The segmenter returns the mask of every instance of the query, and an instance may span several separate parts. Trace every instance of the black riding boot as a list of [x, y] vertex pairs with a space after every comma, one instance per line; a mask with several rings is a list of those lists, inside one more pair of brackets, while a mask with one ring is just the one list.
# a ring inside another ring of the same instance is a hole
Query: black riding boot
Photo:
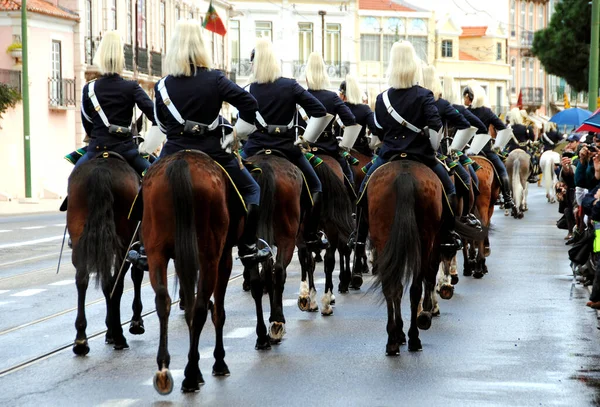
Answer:
[[267, 260], [272, 256], [271, 249], [268, 247], [262, 249], [258, 249], [256, 244], [257, 240], [257, 231], [259, 219], [259, 205], [253, 204], [248, 205], [248, 211], [246, 217], [245, 225], [243, 233], [238, 242], [238, 252], [240, 260], [245, 267], [248, 267]]
[[503, 205], [505, 209], [510, 209], [514, 208], [514, 203], [511, 196], [511, 190], [510, 181], [508, 175], [505, 175], [501, 177], [501, 190], [503, 198]]
[[329, 246], [329, 242], [324, 236], [320, 236], [318, 230], [320, 222], [322, 199], [322, 192], [312, 192], [313, 204], [311, 211], [309, 211], [305, 224], [304, 235], [306, 246], [309, 251], [314, 252], [327, 249]]
[[133, 266], [137, 268], [145, 271], [149, 271], [149, 268], [146, 254], [144, 246], [141, 242], [137, 241], [131, 247], [128, 253], [126, 258]]
[[[465, 224], [471, 227], [477, 228], [481, 228], [481, 223], [474, 215], [470, 213], [469, 203], [470, 195], [470, 191], [467, 191], [463, 196], [463, 203], [462, 212], [460, 217], [460, 221]], [[456, 198], [457, 199], [456, 195], [452, 195]]]
[[354, 261], [351, 274], [351, 287], [357, 289], [362, 285], [362, 272], [365, 267], [364, 262], [366, 258], [366, 242], [368, 235], [368, 223], [367, 218], [368, 215], [366, 207], [359, 207], [357, 210], [357, 228], [350, 240], [348, 244], [354, 249]]
[[447, 251], [453, 254], [457, 251], [462, 249], [462, 241], [460, 235], [454, 230], [455, 226], [455, 214], [457, 214], [457, 198], [456, 194], [448, 196], [449, 205], [444, 204], [442, 224], [443, 237], [441, 244], [442, 250]]

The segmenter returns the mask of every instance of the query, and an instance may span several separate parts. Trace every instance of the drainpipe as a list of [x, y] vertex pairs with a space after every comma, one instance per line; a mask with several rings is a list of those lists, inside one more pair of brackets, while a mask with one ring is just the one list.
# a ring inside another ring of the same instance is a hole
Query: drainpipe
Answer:
[[600, 45], [599, 36], [600, 14], [600, 0], [592, 0], [592, 13], [591, 36], [589, 71], [588, 105], [588, 110], [595, 111], [597, 107], [598, 89], [599, 62], [598, 57], [598, 49]]
[[325, 11], [322, 10], [317, 13], [321, 16], [322, 22], [322, 56], [324, 60], [325, 58], [325, 19], [326, 11]]
[[22, 93], [23, 115], [24, 149], [25, 188], [26, 198], [32, 198], [31, 172], [30, 132], [30, 122], [29, 118], [30, 114], [29, 97], [28, 63], [28, 50], [27, 27], [27, 0], [22, 0], [21, 9], [21, 30], [22, 52]]

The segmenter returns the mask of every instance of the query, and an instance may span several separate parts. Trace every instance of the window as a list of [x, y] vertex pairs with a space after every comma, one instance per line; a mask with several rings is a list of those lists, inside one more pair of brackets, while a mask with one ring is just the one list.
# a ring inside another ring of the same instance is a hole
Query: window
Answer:
[[496, 59], [497, 61], [501, 61], [503, 58], [502, 59], [503, 54], [502, 49], [502, 43], [500, 42], [497, 43], [496, 52]]
[[529, 58], [529, 86], [532, 87], [534, 86], [534, 60], [533, 58]]
[[146, 11], [146, 7], [145, 0], [137, 0], [137, 41], [138, 47], [145, 49], [147, 48], [147, 28]]
[[534, 29], [534, 5], [532, 1], [530, 4], [529, 2], [529, 13], [528, 26], [530, 31], [533, 31]]
[[453, 54], [453, 45], [452, 40], [443, 40], [442, 43], [442, 57], [452, 58]]
[[408, 36], [408, 41], [412, 43], [412, 44], [415, 49], [417, 56], [423, 61], [427, 62], [427, 49], [428, 41], [426, 36]]
[[271, 40], [272, 40], [272, 22], [268, 21], [256, 21], [255, 24], [255, 28], [256, 38], [267, 38]]
[[510, 5], [510, 34], [513, 39], [516, 35], [516, 2], [515, 0], [511, 0]]
[[545, 87], [545, 80], [544, 71], [542, 66], [540, 62], [539, 66], [538, 75], [539, 75], [538, 80], [538, 87], [543, 88]]
[[86, 64], [92, 64], [94, 49], [92, 25], [92, 0], [85, 0], [85, 22], [86, 26], [84, 30], [85, 34], [85, 42]]
[[61, 52], [61, 41], [52, 40], [51, 57], [51, 85], [50, 89], [51, 95], [50, 94], [51, 105], [62, 105], [62, 79]]
[[522, 88], [526, 87], [526, 63], [525, 59], [522, 59], [521, 64], [521, 86]]
[[502, 106], [503, 106], [503, 89], [501, 86], [497, 86], [496, 89], [496, 111], [498, 112], [500, 111]]
[[193, 11], [190, 10], [188, 13], [188, 19], [194, 19], [194, 15]]
[[538, 23], [537, 30], [544, 28], [544, 20], [545, 6], [543, 3], [539, 3], [541, 4], [538, 4]]
[[107, 19], [107, 30], [116, 30], [117, 26], [117, 1], [115, 0], [109, 0], [108, 8], [107, 13], [108, 14]]
[[126, 4], [127, 6], [127, 22], [126, 43], [128, 44], [132, 44], [133, 40], [133, 25], [132, 4], [132, 0], [127, 0]]
[[516, 60], [513, 56], [511, 59], [511, 69], [510, 67], [511, 73], [511, 93], [514, 94], [516, 93]]
[[397, 36], [395, 35], [383, 35], [382, 48], [383, 46], [383, 62], [387, 63], [389, 60], [390, 52], [393, 45], [397, 40]]
[[[361, 34], [361, 61], [374, 61], [378, 62], [381, 60], [380, 55], [380, 50], [381, 36], [377, 34]], [[389, 49], [387, 52], [389, 57]]]
[[233, 61], [240, 61], [240, 20], [230, 20], [229, 25], [229, 32], [228, 34], [230, 41], [231, 57]]
[[341, 25], [337, 24], [327, 23], [326, 26], [325, 49], [324, 58], [326, 63], [335, 64], [339, 64], [341, 61]]
[[181, 10], [179, 6], [176, 6], [175, 11], [175, 21], [179, 21], [181, 18]]
[[521, 4], [520, 11], [520, 19], [519, 24], [521, 29], [525, 29], [526, 15], [526, 6], [525, 1], [521, 0], [520, 6]]
[[159, 9], [159, 16], [160, 24], [159, 35], [160, 39], [161, 51], [162, 53], [166, 52], [166, 17], [165, 2], [164, 0], [160, 2]]
[[308, 57], [313, 50], [313, 23], [308, 23], [302, 22], [298, 24], [299, 34], [299, 53], [298, 58], [301, 63], [307, 61]]

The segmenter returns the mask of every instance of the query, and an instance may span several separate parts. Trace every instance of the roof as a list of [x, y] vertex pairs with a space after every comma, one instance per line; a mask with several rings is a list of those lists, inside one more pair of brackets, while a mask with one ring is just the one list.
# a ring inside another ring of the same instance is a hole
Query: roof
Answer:
[[485, 35], [487, 31], [488, 27], [486, 26], [466, 26], [462, 27], [462, 32], [459, 37], [480, 37]]
[[[47, 1], [43, 0], [27, 0], [27, 11], [33, 12], [50, 16], [72, 20], [79, 21], [79, 15], [75, 12]], [[0, 0], [0, 11], [17, 11], [21, 10], [21, 0]]]
[[480, 61], [479, 59], [463, 51], [460, 51], [459, 49], [459, 60], [464, 61]]
[[413, 12], [418, 11], [414, 9], [398, 3], [391, 0], [359, 0], [359, 10], [387, 10], [398, 11]]

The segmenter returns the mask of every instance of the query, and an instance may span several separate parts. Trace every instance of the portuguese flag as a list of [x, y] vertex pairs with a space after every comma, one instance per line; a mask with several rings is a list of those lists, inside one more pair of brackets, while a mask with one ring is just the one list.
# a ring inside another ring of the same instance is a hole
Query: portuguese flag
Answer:
[[203, 27], [208, 30], [217, 34], [224, 36], [227, 31], [221, 19], [218, 15], [214, 7], [213, 6], [211, 1], [203, 23]]

